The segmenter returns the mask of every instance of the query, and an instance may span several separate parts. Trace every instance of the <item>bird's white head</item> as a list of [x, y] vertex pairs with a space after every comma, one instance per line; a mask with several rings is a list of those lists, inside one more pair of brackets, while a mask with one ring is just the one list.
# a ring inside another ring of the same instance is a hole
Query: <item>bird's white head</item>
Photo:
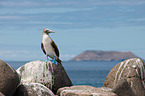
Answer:
[[53, 31], [48, 29], [44, 29], [43, 32], [43, 34], [56, 33]]

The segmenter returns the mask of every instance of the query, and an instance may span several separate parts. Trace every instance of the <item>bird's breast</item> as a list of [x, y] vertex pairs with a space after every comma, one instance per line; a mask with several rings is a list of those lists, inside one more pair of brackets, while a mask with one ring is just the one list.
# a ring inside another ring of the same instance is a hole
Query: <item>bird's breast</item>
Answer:
[[44, 34], [43, 38], [42, 42], [43, 42], [44, 49], [46, 53], [46, 55], [48, 55], [52, 58], [53, 58], [55, 54], [53, 49], [51, 45], [52, 40], [51, 39], [49, 36], [45, 36]]

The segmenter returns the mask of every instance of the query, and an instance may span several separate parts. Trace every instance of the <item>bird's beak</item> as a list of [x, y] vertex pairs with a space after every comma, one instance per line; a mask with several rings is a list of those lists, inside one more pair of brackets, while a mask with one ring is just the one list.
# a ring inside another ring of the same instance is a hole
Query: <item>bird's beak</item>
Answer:
[[50, 30], [49, 29], [49, 33], [56, 33], [54, 31]]

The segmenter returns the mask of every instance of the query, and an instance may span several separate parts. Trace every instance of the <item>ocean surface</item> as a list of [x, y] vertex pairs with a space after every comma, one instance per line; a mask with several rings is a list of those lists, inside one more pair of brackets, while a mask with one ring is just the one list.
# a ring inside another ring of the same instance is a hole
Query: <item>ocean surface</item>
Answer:
[[[103, 84], [106, 77], [112, 68], [117, 64], [121, 62], [122, 61], [106, 61], [108, 62], [102, 61], [82, 61], [78, 62], [74, 61], [66, 61], [62, 62], [62, 63], [65, 69], [73, 84], [74, 85], [88, 85], [96, 87], [102, 87]], [[13, 67], [15, 69], [16, 69], [23, 65], [27, 63], [27, 61], [7, 61], [7, 63]]]

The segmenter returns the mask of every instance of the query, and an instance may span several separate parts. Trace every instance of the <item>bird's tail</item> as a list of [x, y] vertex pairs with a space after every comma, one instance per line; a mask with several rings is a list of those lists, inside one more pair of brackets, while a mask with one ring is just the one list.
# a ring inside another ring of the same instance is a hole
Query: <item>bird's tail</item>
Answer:
[[60, 64], [60, 66], [62, 61], [58, 58], [56, 61], [57, 61], [57, 64]]

